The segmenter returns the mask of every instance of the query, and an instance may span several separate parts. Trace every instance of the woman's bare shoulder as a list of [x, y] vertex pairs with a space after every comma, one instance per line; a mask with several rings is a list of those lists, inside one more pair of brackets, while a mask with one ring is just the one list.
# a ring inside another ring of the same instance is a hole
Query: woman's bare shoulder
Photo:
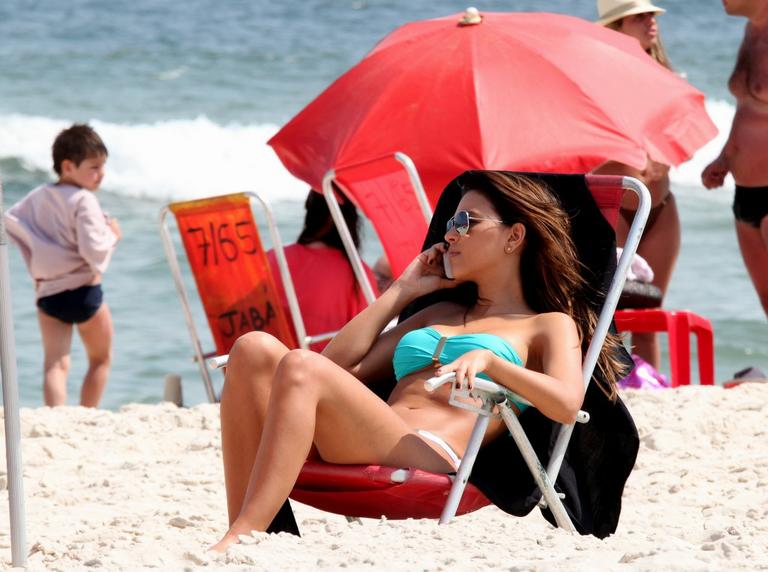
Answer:
[[547, 333], [558, 334], [568, 332], [575, 331], [576, 325], [572, 317], [566, 313], [560, 312], [546, 312], [532, 316], [532, 322], [540, 333]]
[[548, 312], [536, 315], [532, 321], [532, 330], [530, 340], [530, 351], [532, 356], [542, 359], [544, 356], [561, 355], [566, 351], [581, 348], [580, 337], [576, 323], [570, 315], [560, 312]]
[[577, 330], [576, 325], [570, 315], [560, 312], [546, 312], [537, 314], [525, 315], [512, 315], [504, 316], [498, 323], [498, 329], [520, 338], [532, 341], [544, 336], [549, 337], [561, 336]]

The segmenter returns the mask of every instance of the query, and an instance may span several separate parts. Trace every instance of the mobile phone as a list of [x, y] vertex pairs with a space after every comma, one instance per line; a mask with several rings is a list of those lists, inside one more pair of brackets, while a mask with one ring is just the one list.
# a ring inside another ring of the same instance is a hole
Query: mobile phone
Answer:
[[443, 263], [444, 275], [447, 279], [453, 280], [454, 278], [450, 261], [447, 255], [443, 254], [442, 259]]

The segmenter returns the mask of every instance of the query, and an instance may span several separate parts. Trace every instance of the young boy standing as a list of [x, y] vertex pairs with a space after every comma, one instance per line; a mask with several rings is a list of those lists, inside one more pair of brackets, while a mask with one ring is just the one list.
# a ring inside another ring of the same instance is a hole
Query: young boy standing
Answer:
[[65, 405], [73, 328], [76, 324], [90, 364], [81, 389], [80, 405], [97, 407], [106, 386], [111, 361], [112, 321], [109, 309], [102, 299], [101, 281], [115, 247], [121, 236], [118, 223], [104, 214], [94, 194], [101, 184], [108, 152], [99, 135], [88, 125], [76, 124], [58, 134], [53, 145], [53, 167], [59, 178], [55, 184], [46, 184], [35, 189], [6, 212], [5, 219], [8, 234], [20, 248], [35, 285], [39, 321], [44, 349], [44, 399], [47, 406]]

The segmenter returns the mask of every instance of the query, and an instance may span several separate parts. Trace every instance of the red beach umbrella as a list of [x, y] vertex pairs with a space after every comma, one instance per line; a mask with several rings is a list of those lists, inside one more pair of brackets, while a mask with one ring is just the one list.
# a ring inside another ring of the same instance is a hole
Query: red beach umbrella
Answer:
[[650, 58], [633, 38], [574, 17], [542, 13], [485, 13], [476, 25], [460, 25], [461, 14], [406, 24], [383, 39], [364, 59], [340, 77], [268, 141], [290, 172], [317, 190], [326, 171], [401, 150], [413, 159], [432, 203], [451, 178], [470, 168], [577, 173], [587, 172], [610, 158], [643, 169], [647, 157], [672, 166], [683, 162], [718, 132], [704, 109], [704, 95]]

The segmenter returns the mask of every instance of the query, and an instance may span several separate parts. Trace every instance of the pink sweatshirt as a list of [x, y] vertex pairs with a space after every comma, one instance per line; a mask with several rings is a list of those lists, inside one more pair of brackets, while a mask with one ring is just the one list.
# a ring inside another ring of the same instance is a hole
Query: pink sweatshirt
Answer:
[[106, 270], [117, 241], [93, 192], [69, 185], [49, 184], [36, 188], [7, 211], [4, 216], [8, 234], [20, 248], [29, 271], [35, 282], [36, 298], [40, 298], [88, 285], [101, 283], [101, 274]]

